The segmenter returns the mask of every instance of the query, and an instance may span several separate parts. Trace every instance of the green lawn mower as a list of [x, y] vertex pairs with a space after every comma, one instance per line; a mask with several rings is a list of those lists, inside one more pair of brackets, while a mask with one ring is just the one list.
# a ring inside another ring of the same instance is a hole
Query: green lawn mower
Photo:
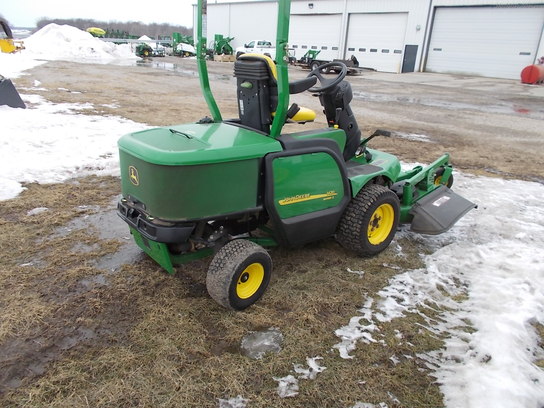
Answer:
[[[199, 0], [197, 57], [201, 86], [212, 117], [204, 117], [200, 122], [152, 129], [126, 135], [119, 140], [122, 197], [118, 205], [118, 214], [128, 225], [136, 243], [169, 273], [174, 273], [174, 266], [213, 254], [206, 279], [207, 289], [212, 298], [224, 307], [239, 310], [247, 308], [263, 295], [271, 278], [272, 260], [264, 247], [276, 246], [295, 247], [333, 236], [344, 247], [361, 256], [372, 256], [384, 250], [390, 244], [400, 222], [410, 224], [413, 231], [425, 234], [438, 234], [447, 230], [475, 205], [451, 191], [452, 170], [447, 153], [426, 167], [419, 166], [404, 172], [396, 156], [366, 147], [371, 138], [387, 133], [380, 131], [363, 140], [350, 105], [352, 93], [350, 84], [344, 80], [348, 69], [340, 62], [330, 62], [326, 68], [340, 72], [332, 78], [325, 78], [320, 67], [301, 80], [289, 83], [286, 52], [288, 43], [290, 0], [279, 0], [276, 50], [277, 64], [264, 55], [244, 54], [234, 64], [237, 89], [239, 118], [223, 120], [210, 89], [205, 60], [206, 40], [202, 34], [203, 18], [206, 14], [206, 2]], [[295, 104], [289, 105], [289, 95], [307, 91], [319, 96], [329, 126], [323, 129], [288, 133], [282, 132], [285, 122], [306, 122], [315, 119], [315, 113]]]

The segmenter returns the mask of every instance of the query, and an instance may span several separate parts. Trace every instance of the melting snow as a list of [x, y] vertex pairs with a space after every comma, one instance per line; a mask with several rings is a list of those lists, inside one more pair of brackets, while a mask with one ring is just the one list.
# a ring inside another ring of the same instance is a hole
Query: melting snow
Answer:
[[223, 399], [219, 399], [219, 403], [218, 406], [220, 408], [244, 408], [247, 406], [248, 400], [243, 398], [242, 396], [238, 395], [237, 397], [227, 400]]
[[[521, 407], [544, 405], [544, 372], [533, 363], [543, 357], [534, 323], [544, 324], [544, 208], [542, 204], [544, 185], [516, 180], [505, 180], [456, 174], [455, 191], [479, 203], [479, 209], [470, 212], [451, 231], [438, 237], [424, 238], [434, 252], [424, 258], [426, 268], [407, 271], [395, 276], [380, 293], [378, 299], [367, 298], [359, 316], [350, 319], [349, 324], [335, 331], [342, 341], [335, 346], [342, 358], [353, 358], [350, 354], [360, 343], [382, 341], [376, 323], [384, 322], [427, 307], [443, 310], [440, 321], [427, 319], [427, 329], [440, 334], [448, 334], [444, 349], [423, 356], [439, 381], [448, 407], [469, 406]], [[472, 325], [477, 331], [467, 330], [467, 324]]]
[[289, 375], [281, 378], [275, 377], [272, 378], [278, 382], [278, 387], [277, 391], [278, 395], [282, 398], [293, 397], [297, 395], [299, 390], [298, 380], [293, 375]]
[[315, 380], [318, 374], [324, 371], [327, 367], [318, 365], [318, 360], [322, 360], [322, 357], [316, 356], [318, 357], [308, 358], [306, 360], [308, 366], [307, 368], [299, 364], [293, 364], [293, 371], [297, 374], [297, 378], [291, 374], [281, 378], [273, 377], [274, 380], [278, 382], [277, 394], [282, 398], [293, 397], [298, 394], [299, 386], [298, 380]]
[[241, 346], [242, 354], [253, 359], [262, 359], [267, 352], [279, 353], [281, 351], [281, 347], [283, 340], [283, 335], [277, 328], [270, 328], [263, 331], [250, 333], [242, 339]]
[[23, 190], [22, 183], [36, 182], [43, 183], [60, 182], [73, 177], [83, 176], [88, 174], [117, 175], [119, 171], [117, 140], [124, 134], [146, 128], [146, 126], [126, 119], [93, 115], [81, 115], [76, 113], [93, 108], [88, 104], [51, 104], [40, 97], [21, 95], [25, 101], [37, 104], [34, 108], [16, 109], [0, 105], [0, 119], [3, 125], [0, 137], [0, 150], [7, 153], [0, 162], [0, 199], [12, 198]]

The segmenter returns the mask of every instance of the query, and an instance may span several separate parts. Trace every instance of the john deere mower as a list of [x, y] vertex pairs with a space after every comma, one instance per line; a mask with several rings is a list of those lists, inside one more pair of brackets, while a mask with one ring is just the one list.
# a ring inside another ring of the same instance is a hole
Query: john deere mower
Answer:
[[[374, 256], [388, 247], [400, 223], [410, 224], [412, 230], [424, 234], [438, 234], [447, 230], [475, 205], [452, 191], [452, 168], [447, 153], [427, 166], [418, 166], [404, 172], [396, 156], [366, 147], [371, 138], [386, 133], [379, 131], [362, 140], [358, 125], [350, 106], [352, 92], [350, 84], [344, 80], [348, 69], [340, 62], [330, 62], [326, 68], [340, 72], [331, 79], [322, 75], [323, 66], [311, 71], [306, 78], [289, 83], [286, 52], [289, 28], [290, 0], [279, 0], [278, 5], [276, 64], [265, 55], [245, 54], [234, 63], [234, 75], [237, 79], [238, 119], [223, 119], [210, 89], [205, 60], [206, 44], [202, 31], [207, 2], [199, 0], [197, 24], [197, 56], [201, 87], [211, 114], [198, 122], [152, 129], [125, 135], [119, 141], [122, 194], [117, 213], [128, 225], [137, 245], [169, 273], [174, 273], [174, 266], [207, 256], [212, 256], [206, 279], [207, 289], [211, 297], [224, 307], [239, 310], [246, 308], [261, 298], [269, 283], [272, 271], [272, 260], [265, 247], [275, 246], [296, 247], [318, 240], [334, 237], [344, 247], [361, 256]], [[289, 95], [306, 91], [318, 95], [326, 116], [328, 128], [288, 133], [283, 131], [285, 122], [306, 122], [315, 119], [315, 112], [289, 103]]]

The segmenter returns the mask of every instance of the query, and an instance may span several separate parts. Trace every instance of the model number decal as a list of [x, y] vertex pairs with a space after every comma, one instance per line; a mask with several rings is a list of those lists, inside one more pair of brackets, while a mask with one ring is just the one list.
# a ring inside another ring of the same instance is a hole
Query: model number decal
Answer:
[[447, 196], [443, 196], [438, 199], [434, 201], [432, 205], [438, 207], [439, 207], [451, 199]]
[[281, 206], [286, 205], [298, 203], [318, 199], [329, 200], [335, 197], [338, 193], [335, 191], [328, 191], [327, 193], [319, 194], [312, 194], [306, 193], [284, 198], [278, 201]]

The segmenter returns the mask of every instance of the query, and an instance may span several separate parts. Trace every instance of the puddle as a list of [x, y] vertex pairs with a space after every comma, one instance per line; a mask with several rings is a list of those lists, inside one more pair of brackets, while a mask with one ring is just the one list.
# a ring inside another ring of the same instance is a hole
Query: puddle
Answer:
[[[136, 61], [133, 65], [138, 66], [153, 68], [168, 71], [175, 72], [185, 76], [198, 77], [198, 69], [189, 69], [173, 63], [160, 61], [150, 60], [152, 61]], [[219, 80], [231, 82], [236, 82], [232, 74], [216, 74], [212, 72], [208, 71], [208, 76], [210, 80]]]
[[[100, 210], [96, 213], [76, 218], [56, 230], [52, 237], [65, 237], [73, 231], [91, 229], [97, 232], [100, 239], [114, 239], [123, 243], [117, 252], [105, 256], [97, 259], [94, 264], [97, 268], [113, 272], [123, 265], [136, 262], [144, 257], [143, 253], [139, 247], [133, 242], [128, 226], [118, 217], [116, 208], [110, 208], [106, 210]], [[97, 248], [93, 245], [90, 246], [80, 242], [74, 244], [72, 251], [82, 253], [89, 252]]]

